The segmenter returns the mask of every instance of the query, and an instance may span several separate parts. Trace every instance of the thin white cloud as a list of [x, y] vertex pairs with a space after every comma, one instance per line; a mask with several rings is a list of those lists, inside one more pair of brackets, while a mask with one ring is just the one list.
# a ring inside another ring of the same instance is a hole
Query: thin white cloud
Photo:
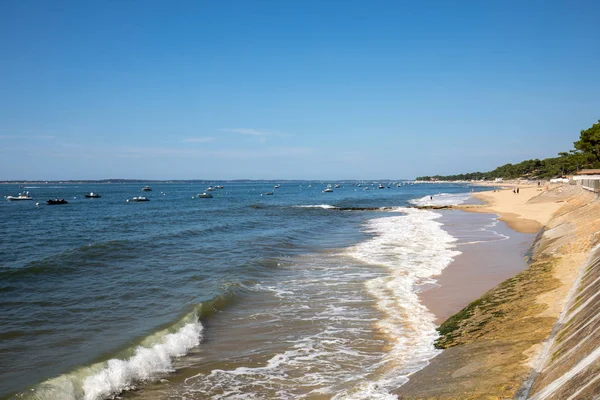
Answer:
[[290, 134], [280, 132], [261, 130], [260, 129], [240, 128], [225, 128], [220, 130], [221, 132], [234, 133], [251, 136], [257, 137], [261, 142], [265, 142], [267, 137], [287, 137], [294, 136]]
[[56, 136], [48, 135], [0, 135], [0, 139], [15, 139], [32, 140], [30, 139], [37, 140], [51, 140], [56, 139]]
[[183, 139], [183, 143], [205, 143], [213, 141], [217, 139], [213, 137], [197, 137], [195, 138], [188, 138], [184, 140]]
[[41, 140], [49, 140], [56, 139], [56, 136], [50, 135], [36, 135], [29, 137], [31, 138]]
[[260, 137], [269, 136], [273, 135], [274, 132], [253, 129], [241, 128], [232, 128], [234, 129], [228, 128], [230, 129], [221, 129], [222, 132], [235, 133], [236, 133], [244, 135], [259, 136]]

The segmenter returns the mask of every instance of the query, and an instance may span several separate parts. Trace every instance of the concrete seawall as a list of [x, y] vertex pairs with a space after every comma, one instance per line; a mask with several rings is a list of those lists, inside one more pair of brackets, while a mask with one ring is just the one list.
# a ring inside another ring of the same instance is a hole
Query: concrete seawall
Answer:
[[562, 205], [540, 233], [533, 247], [531, 261], [527, 269], [488, 292], [442, 324], [438, 346], [445, 349], [429, 366], [411, 376], [409, 382], [395, 392], [400, 399], [562, 399], [594, 399], [600, 391], [600, 296], [600, 251], [597, 246], [600, 242], [600, 202], [596, 194], [585, 191], [580, 187], [567, 185], [532, 199], [532, 203], [550, 202]]
[[581, 272], [577, 284], [565, 309], [558, 321], [543, 354], [530, 379], [531, 386], [527, 387], [521, 397], [535, 400], [556, 399], [592, 399], [600, 396], [600, 247], [596, 246], [592, 251], [587, 263]]

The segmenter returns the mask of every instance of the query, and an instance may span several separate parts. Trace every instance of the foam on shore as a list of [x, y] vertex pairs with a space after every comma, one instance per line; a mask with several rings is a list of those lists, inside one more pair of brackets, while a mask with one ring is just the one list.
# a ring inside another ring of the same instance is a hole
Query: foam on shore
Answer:
[[471, 193], [439, 193], [425, 196], [421, 198], [411, 200], [408, 202], [417, 206], [445, 206], [463, 204], [471, 198]]
[[373, 219], [367, 223], [367, 232], [375, 235], [372, 239], [355, 246], [351, 251], [352, 255], [366, 263], [381, 266], [387, 270], [387, 275], [371, 280], [367, 284], [368, 291], [377, 299], [377, 307], [386, 317], [376, 323], [377, 327], [389, 337], [392, 347], [381, 364], [383, 372], [382, 377], [378, 382], [371, 382], [350, 393], [344, 394], [343, 398], [358, 399], [367, 399], [372, 398], [385, 399], [390, 398], [389, 391], [408, 381], [407, 376], [427, 365], [428, 361], [440, 352], [433, 345], [438, 336], [435, 323], [435, 317], [418, 299], [419, 286], [427, 282], [434, 282], [433, 276], [440, 274], [460, 252], [455, 250], [455, 238], [441, 228], [442, 224], [436, 221], [442, 214], [427, 210], [407, 209], [397, 209], [393, 211], [402, 211], [405, 215]]

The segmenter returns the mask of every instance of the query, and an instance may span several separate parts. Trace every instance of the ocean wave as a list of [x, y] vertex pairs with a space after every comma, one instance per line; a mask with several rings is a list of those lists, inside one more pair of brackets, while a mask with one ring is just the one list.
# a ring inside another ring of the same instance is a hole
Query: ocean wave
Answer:
[[380, 266], [388, 270], [388, 275], [367, 281], [367, 288], [376, 299], [378, 308], [386, 317], [377, 323], [378, 328], [392, 340], [392, 348], [385, 359], [387, 373], [377, 382], [370, 382], [338, 397], [347, 399], [390, 398], [388, 390], [403, 384], [408, 380], [408, 376], [428, 364], [428, 360], [436, 356], [440, 352], [433, 345], [438, 336], [435, 323], [435, 317], [418, 299], [419, 284], [433, 281], [432, 277], [441, 273], [460, 252], [455, 250], [456, 239], [441, 228], [442, 224], [436, 221], [442, 215], [431, 211], [406, 208], [401, 210], [405, 215], [373, 219], [367, 223], [366, 232], [374, 234], [373, 238], [354, 247], [349, 250], [351, 255], [366, 263]]
[[203, 327], [195, 311], [183, 318], [170, 328], [158, 332], [146, 338], [138, 345], [123, 352], [121, 357], [116, 357], [48, 380], [29, 391], [17, 396], [22, 399], [49, 400], [98, 400], [107, 398], [117, 395], [122, 392], [134, 389], [140, 384], [154, 381], [174, 370], [173, 362], [175, 358], [183, 356], [193, 348], [199, 345], [202, 338]]
[[322, 204], [318, 205], [297, 205], [293, 207], [298, 208], [314, 208], [329, 209], [333, 209], [338, 208], [332, 205], [326, 204]]
[[471, 198], [471, 193], [439, 193], [437, 194], [424, 196], [423, 198], [409, 200], [409, 203], [413, 204], [417, 206], [441, 206], [456, 205], [461, 204], [465, 202]]

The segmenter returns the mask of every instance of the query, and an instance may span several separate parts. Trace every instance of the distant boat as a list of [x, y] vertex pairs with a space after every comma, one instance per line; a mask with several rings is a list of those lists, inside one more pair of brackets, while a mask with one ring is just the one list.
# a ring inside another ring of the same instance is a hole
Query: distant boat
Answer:
[[209, 193], [204, 192], [202, 193], [197, 195], [198, 198], [213, 198], [213, 195]]
[[384, 189], [385, 187], [381, 184], [379, 184], [378, 187], [378, 189]]
[[333, 192], [333, 190], [330, 184], [323, 190], [323, 193], [326, 193]]
[[340, 188], [341, 187], [340, 184], [336, 184], [335, 183], [334, 188]]
[[152, 189], [148, 186], [143, 187], [141, 190], [144, 191], [152, 191]]
[[214, 187], [210, 186], [208, 187], [207, 187], [205, 191], [214, 191], [215, 189]]
[[[140, 197], [133, 197], [131, 200], [133, 202], [144, 202], [149, 201], [149, 199], [143, 196], [138, 196]], [[127, 200], [128, 203], [130, 200]]]
[[217, 189], [224, 189], [224, 186], [218, 185], [213, 188]]
[[272, 195], [275, 193], [271, 192], [266, 192], [261, 195]]
[[12, 201], [31, 200], [32, 200], [32, 197], [29, 196], [29, 192], [27, 191], [28, 192], [23, 192], [18, 194], [18, 196], [6, 196], [7, 200]]
[[365, 186], [363, 190], [370, 190], [370, 189], [367, 185], [366, 188]]
[[101, 198], [101, 195], [97, 193], [91, 192], [87, 194], [85, 194], [86, 199], [87, 198]]
[[280, 188], [280, 185], [278, 184], [273, 187], [276, 189]]
[[67, 204], [69, 203], [64, 199], [60, 199], [56, 198], [57, 199], [49, 199], [45, 202], [49, 205]]

